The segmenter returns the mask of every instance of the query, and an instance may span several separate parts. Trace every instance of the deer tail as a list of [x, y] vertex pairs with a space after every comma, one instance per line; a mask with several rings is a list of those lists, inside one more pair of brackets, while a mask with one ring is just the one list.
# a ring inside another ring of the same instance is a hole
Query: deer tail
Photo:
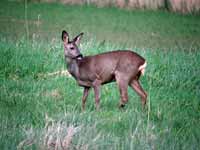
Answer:
[[144, 75], [146, 66], [147, 66], [147, 62], [145, 60], [145, 63], [139, 67], [139, 71], [141, 71], [141, 74]]

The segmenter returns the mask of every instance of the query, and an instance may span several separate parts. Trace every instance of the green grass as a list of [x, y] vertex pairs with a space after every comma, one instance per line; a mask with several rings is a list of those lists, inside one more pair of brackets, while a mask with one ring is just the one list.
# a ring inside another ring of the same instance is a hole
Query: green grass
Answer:
[[[98, 8], [91, 6], [66, 6], [59, 4], [52, 4], [28, 3], [27, 7], [27, 11], [29, 23], [29, 38], [33, 38], [33, 34], [41, 40], [49, 40], [53, 38], [60, 38], [60, 34], [63, 29], [65, 29], [70, 32], [70, 35], [74, 35], [84, 31], [86, 39], [96, 38], [99, 41], [109, 43], [116, 45], [116, 43], [127, 46], [145, 48], [145, 47], [152, 48], [183, 48], [188, 49], [192, 47], [199, 47], [200, 39], [200, 15], [193, 16], [191, 15], [182, 15], [174, 14], [162, 11], [126, 11], [113, 8]], [[1, 2], [0, 20], [1, 24], [0, 32], [3, 37], [5, 36], [15, 40], [24, 35], [26, 30], [25, 25], [25, 8], [23, 3], [5, 2]], [[38, 20], [39, 16], [39, 23], [37, 26]]]
[[[27, 149], [47, 149], [46, 141], [55, 141], [59, 139], [63, 141], [71, 127], [75, 132], [70, 145], [70, 149], [182, 149], [198, 149], [200, 138], [200, 76], [199, 78], [200, 71], [199, 67], [200, 61], [200, 28], [199, 30], [200, 21], [199, 16], [185, 16], [158, 11], [124, 11], [113, 8], [96, 8], [92, 6], [66, 6], [58, 4], [45, 4], [29, 3], [28, 6], [29, 36], [27, 41], [24, 16], [24, 3], [0, 2], [0, 91], [0, 149], [14, 149], [18, 148]], [[119, 110], [117, 106], [119, 102], [119, 93], [115, 83], [108, 84], [101, 88], [101, 108], [99, 112], [95, 112], [94, 101], [94, 94], [91, 92], [88, 99], [85, 112], [81, 112], [81, 106], [82, 88], [78, 86], [73, 78], [64, 76], [48, 76], [49, 73], [65, 69], [62, 43], [60, 39], [60, 33], [64, 28], [73, 36], [82, 31], [86, 33], [80, 46], [84, 55], [89, 55], [116, 49], [126, 49], [131, 48], [147, 59], [148, 64], [145, 76], [141, 78], [142, 85], [148, 93], [148, 108], [142, 111], [140, 99], [131, 88], [128, 89], [129, 95], [129, 102], [124, 110]], [[35, 25], [39, 13], [41, 15], [40, 26]]]

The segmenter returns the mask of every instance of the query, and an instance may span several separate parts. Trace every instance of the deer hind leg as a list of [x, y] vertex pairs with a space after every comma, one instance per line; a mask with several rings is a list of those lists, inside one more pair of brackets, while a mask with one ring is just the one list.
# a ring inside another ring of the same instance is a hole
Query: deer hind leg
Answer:
[[116, 77], [116, 81], [120, 92], [120, 100], [119, 107], [124, 107], [125, 105], [128, 101], [128, 91], [127, 93], [128, 85], [128, 81], [125, 79], [123, 78], [126, 76], [120, 75], [116, 75], [115, 79]]
[[140, 84], [138, 80], [135, 79], [131, 81], [130, 84], [130, 85], [141, 98], [142, 104], [144, 109], [145, 104], [146, 106], [147, 98], [147, 94], [143, 89]]

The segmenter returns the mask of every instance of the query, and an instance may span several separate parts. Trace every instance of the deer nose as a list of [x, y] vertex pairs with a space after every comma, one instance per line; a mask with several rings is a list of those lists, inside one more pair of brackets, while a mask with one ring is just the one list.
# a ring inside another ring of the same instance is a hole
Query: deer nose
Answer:
[[78, 59], [82, 59], [84, 57], [82, 56], [84, 55], [80, 54], [75, 57]]

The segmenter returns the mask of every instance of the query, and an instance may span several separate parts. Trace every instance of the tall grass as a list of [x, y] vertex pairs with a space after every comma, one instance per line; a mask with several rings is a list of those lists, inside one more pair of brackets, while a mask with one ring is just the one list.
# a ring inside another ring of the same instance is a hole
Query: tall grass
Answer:
[[[113, 8], [109, 9], [105, 8], [98, 9], [92, 6], [66, 6], [55, 4], [43, 4], [27, 3], [27, 18], [30, 33], [29, 41], [26, 37], [24, 17], [24, 4], [18, 3], [6, 3], [0, 2], [2, 5], [0, 19], [4, 18], [0, 25], [0, 115], [0, 148], [4, 150], [19, 149], [82, 149], [86, 150], [95, 149], [111, 149], [115, 150], [138, 149], [181, 149], [186, 150], [191, 149], [195, 150], [199, 148], [200, 132], [199, 114], [200, 106], [200, 89], [199, 66], [200, 62], [199, 43], [199, 26], [198, 16], [190, 16], [174, 15], [166, 12], [138, 11], [129, 12]], [[86, 103], [86, 111], [81, 113], [81, 100], [83, 89], [77, 85], [74, 79], [61, 71], [66, 70], [63, 53], [63, 49], [59, 33], [64, 29], [68, 30], [70, 38], [81, 31], [86, 32], [80, 46], [83, 55], [92, 55], [107, 51], [118, 49], [131, 49], [145, 57], [148, 63], [146, 74], [141, 79], [142, 84], [148, 93], [148, 110], [142, 110], [140, 99], [131, 88], [128, 89], [129, 101], [124, 110], [119, 110], [117, 106], [119, 102], [119, 92], [115, 83], [108, 84], [101, 88], [101, 108], [99, 112], [95, 112], [94, 99], [94, 93], [91, 92]], [[153, 49], [150, 45], [156, 45]], [[34, 24], [35, 20], [40, 23]], [[125, 43], [129, 40], [129, 44]], [[171, 40], [179, 43], [174, 43]]]
[[[189, 49], [198, 48], [200, 41], [200, 17], [197, 15], [174, 15], [174, 14], [162, 11], [126, 11], [113, 8], [103, 8], [99, 9], [94, 6], [88, 6], [84, 5], [82, 6], [54, 4], [28, 3], [27, 6], [27, 15], [28, 19], [27, 23], [24, 14], [25, 14], [24, 7], [24, 3], [18, 3], [10, 2], [8, 3], [1, 1], [1, 9], [0, 20], [1, 26], [0, 30], [1, 34], [0, 36], [4, 38], [6, 37], [15, 41], [26, 33], [28, 27], [29, 39], [35, 39], [49, 41], [49, 44], [54, 45], [56, 37], [60, 37], [60, 32], [64, 29], [70, 31], [70, 37], [81, 32], [84, 32], [84, 40], [86, 41], [90, 38], [94, 38], [99, 41], [101, 41], [100, 45], [107, 43], [113, 44], [118, 43], [127, 47], [135, 47], [142, 48], [146, 47], [155, 49], [159, 48], [166, 49]], [[101, 25], [100, 29], [96, 28]], [[46, 10], [52, 10], [50, 12]]]
[[[199, 109], [200, 105], [199, 98], [199, 72], [198, 68], [200, 57], [198, 48], [194, 51], [172, 50], [166, 51], [143, 49], [136, 49], [136, 51], [147, 59], [148, 63], [146, 74], [141, 80], [147, 92], [148, 90], [150, 111], [142, 110], [140, 98], [129, 88], [129, 102], [125, 109], [121, 111], [117, 108], [119, 97], [119, 91], [114, 83], [102, 87], [101, 98], [101, 108], [100, 112], [95, 112], [94, 101], [94, 95], [91, 93], [87, 102], [86, 111], [81, 113], [81, 105], [82, 88], [78, 87], [74, 79], [70, 77], [61, 75], [49, 76], [39, 76], [42, 74], [46, 74], [63, 69], [64, 65], [62, 45], [57, 41], [53, 47], [42, 41], [37, 41], [37, 46], [30, 43], [23, 39], [13, 43], [1, 41], [0, 45], [1, 51], [1, 78], [0, 112], [1, 116], [0, 133], [0, 145], [2, 149], [15, 149], [16, 147], [23, 149], [29, 148], [34, 149], [68, 149], [121, 149], [198, 149], [200, 131], [199, 128]], [[106, 44], [99, 47], [99, 41], [92, 40], [81, 44], [84, 55], [94, 54], [116, 48], [122, 49], [123, 47], [115, 45]]]

